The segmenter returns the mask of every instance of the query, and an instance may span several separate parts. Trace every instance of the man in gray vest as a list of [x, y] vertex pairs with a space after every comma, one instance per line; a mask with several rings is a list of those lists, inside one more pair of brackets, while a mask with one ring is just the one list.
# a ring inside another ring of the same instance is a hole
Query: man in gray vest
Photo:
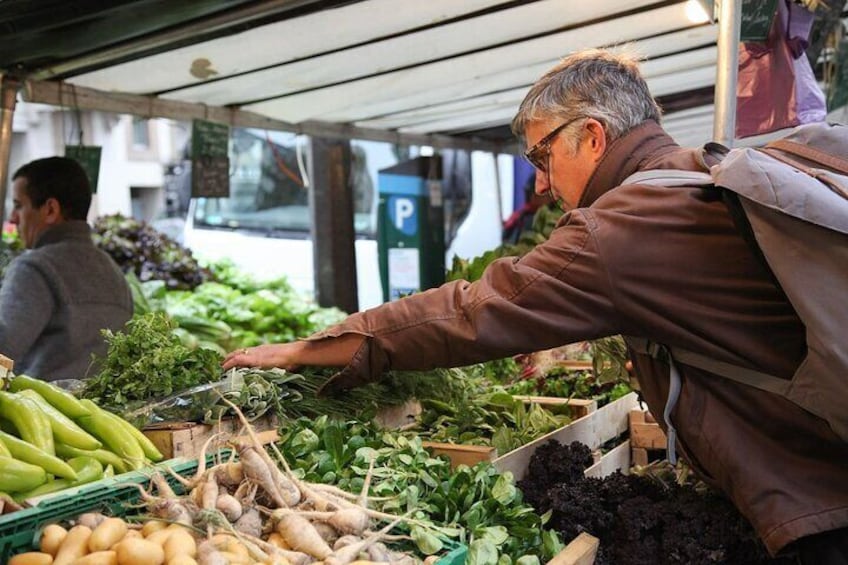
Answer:
[[85, 378], [92, 362], [92, 354], [103, 356], [106, 351], [106, 343], [101, 333], [103, 329], [120, 330], [134, 313], [131, 292], [121, 271], [111, 258], [94, 245], [86, 219], [91, 201], [91, 188], [86, 173], [76, 161], [61, 156], [30, 161], [13, 175], [13, 210], [9, 221], [16, 226], [27, 251], [10, 264], [0, 290], [0, 352], [15, 361], [15, 372], [47, 380]]

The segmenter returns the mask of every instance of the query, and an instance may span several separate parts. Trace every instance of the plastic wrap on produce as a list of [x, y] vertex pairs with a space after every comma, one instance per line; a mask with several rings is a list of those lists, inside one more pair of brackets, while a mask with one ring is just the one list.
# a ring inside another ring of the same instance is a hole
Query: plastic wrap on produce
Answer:
[[278, 369], [239, 369], [229, 371], [223, 380], [194, 387], [158, 400], [152, 401], [128, 410], [124, 417], [138, 427], [165, 422], [195, 422], [216, 423], [221, 417], [231, 416], [230, 408], [221, 401], [222, 396], [237, 405], [251, 421], [263, 416], [279, 402], [285, 400], [299, 400], [300, 394], [296, 391], [279, 386], [282, 381], [292, 380], [303, 377]]

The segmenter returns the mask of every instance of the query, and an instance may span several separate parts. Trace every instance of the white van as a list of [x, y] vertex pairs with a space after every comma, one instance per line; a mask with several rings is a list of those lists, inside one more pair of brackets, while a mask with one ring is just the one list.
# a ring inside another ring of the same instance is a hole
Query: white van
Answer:
[[[307, 170], [296, 135], [235, 128], [231, 136], [231, 177], [229, 198], [191, 198], [182, 242], [199, 257], [213, 259], [228, 258], [247, 271], [262, 279], [285, 275], [294, 287], [310, 295], [314, 292], [313, 252], [310, 236], [310, 213], [308, 203], [308, 182], [303, 171]], [[499, 159], [500, 175], [493, 154], [454, 152], [445, 160], [445, 168], [451, 170], [445, 179], [446, 231], [449, 248], [446, 259], [447, 266], [455, 253], [464, 258], [474, 256], [499, 245], [505, 206], [500, 201], [512, 203], [511, 157]], [[400, 162], [395, 147], [386, 143], [353, 140], [351, 144], [353, 156], [354, 215], [356, 264], [359, 307], [364, 309], [381, 304], [383, 295], [379, 274], [376, 229], [378, 171]], [[498, 199], [498, 178], [507, 178], [506, 188]]]

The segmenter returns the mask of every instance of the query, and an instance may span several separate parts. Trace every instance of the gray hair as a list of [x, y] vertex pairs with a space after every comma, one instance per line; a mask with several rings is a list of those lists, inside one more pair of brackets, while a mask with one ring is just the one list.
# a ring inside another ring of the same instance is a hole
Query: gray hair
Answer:
[[594, 118], [604, 125], [608, 141], [613, 141], [646, 120], [660, 121], [661, 110], [651, 95], [638, 67], [639, 58], [624, 51], [616, 52], [598, 49], [590, 49], [569, 55], [544, 75], [533, 85], [521, 104], [512, 124], [512, 130], [519, 137], [523, 137], [526, 128], [530, 122], [542, 120], [565, 121], [583, 116]]

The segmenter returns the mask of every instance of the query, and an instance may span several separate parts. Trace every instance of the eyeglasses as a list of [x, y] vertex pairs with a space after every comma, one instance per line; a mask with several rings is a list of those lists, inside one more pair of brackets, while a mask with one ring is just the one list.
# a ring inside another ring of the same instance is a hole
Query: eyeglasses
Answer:
[[548, 157], [550, 152], [550, 146], [555, 137], [566, 127], [575, 121], [582, 118], [583, 115], [565, 122], [558, 126], [546, 135], [538, 142], [524, 152], [524, 156], [531, 165], [541, 172], [547, 172]]

